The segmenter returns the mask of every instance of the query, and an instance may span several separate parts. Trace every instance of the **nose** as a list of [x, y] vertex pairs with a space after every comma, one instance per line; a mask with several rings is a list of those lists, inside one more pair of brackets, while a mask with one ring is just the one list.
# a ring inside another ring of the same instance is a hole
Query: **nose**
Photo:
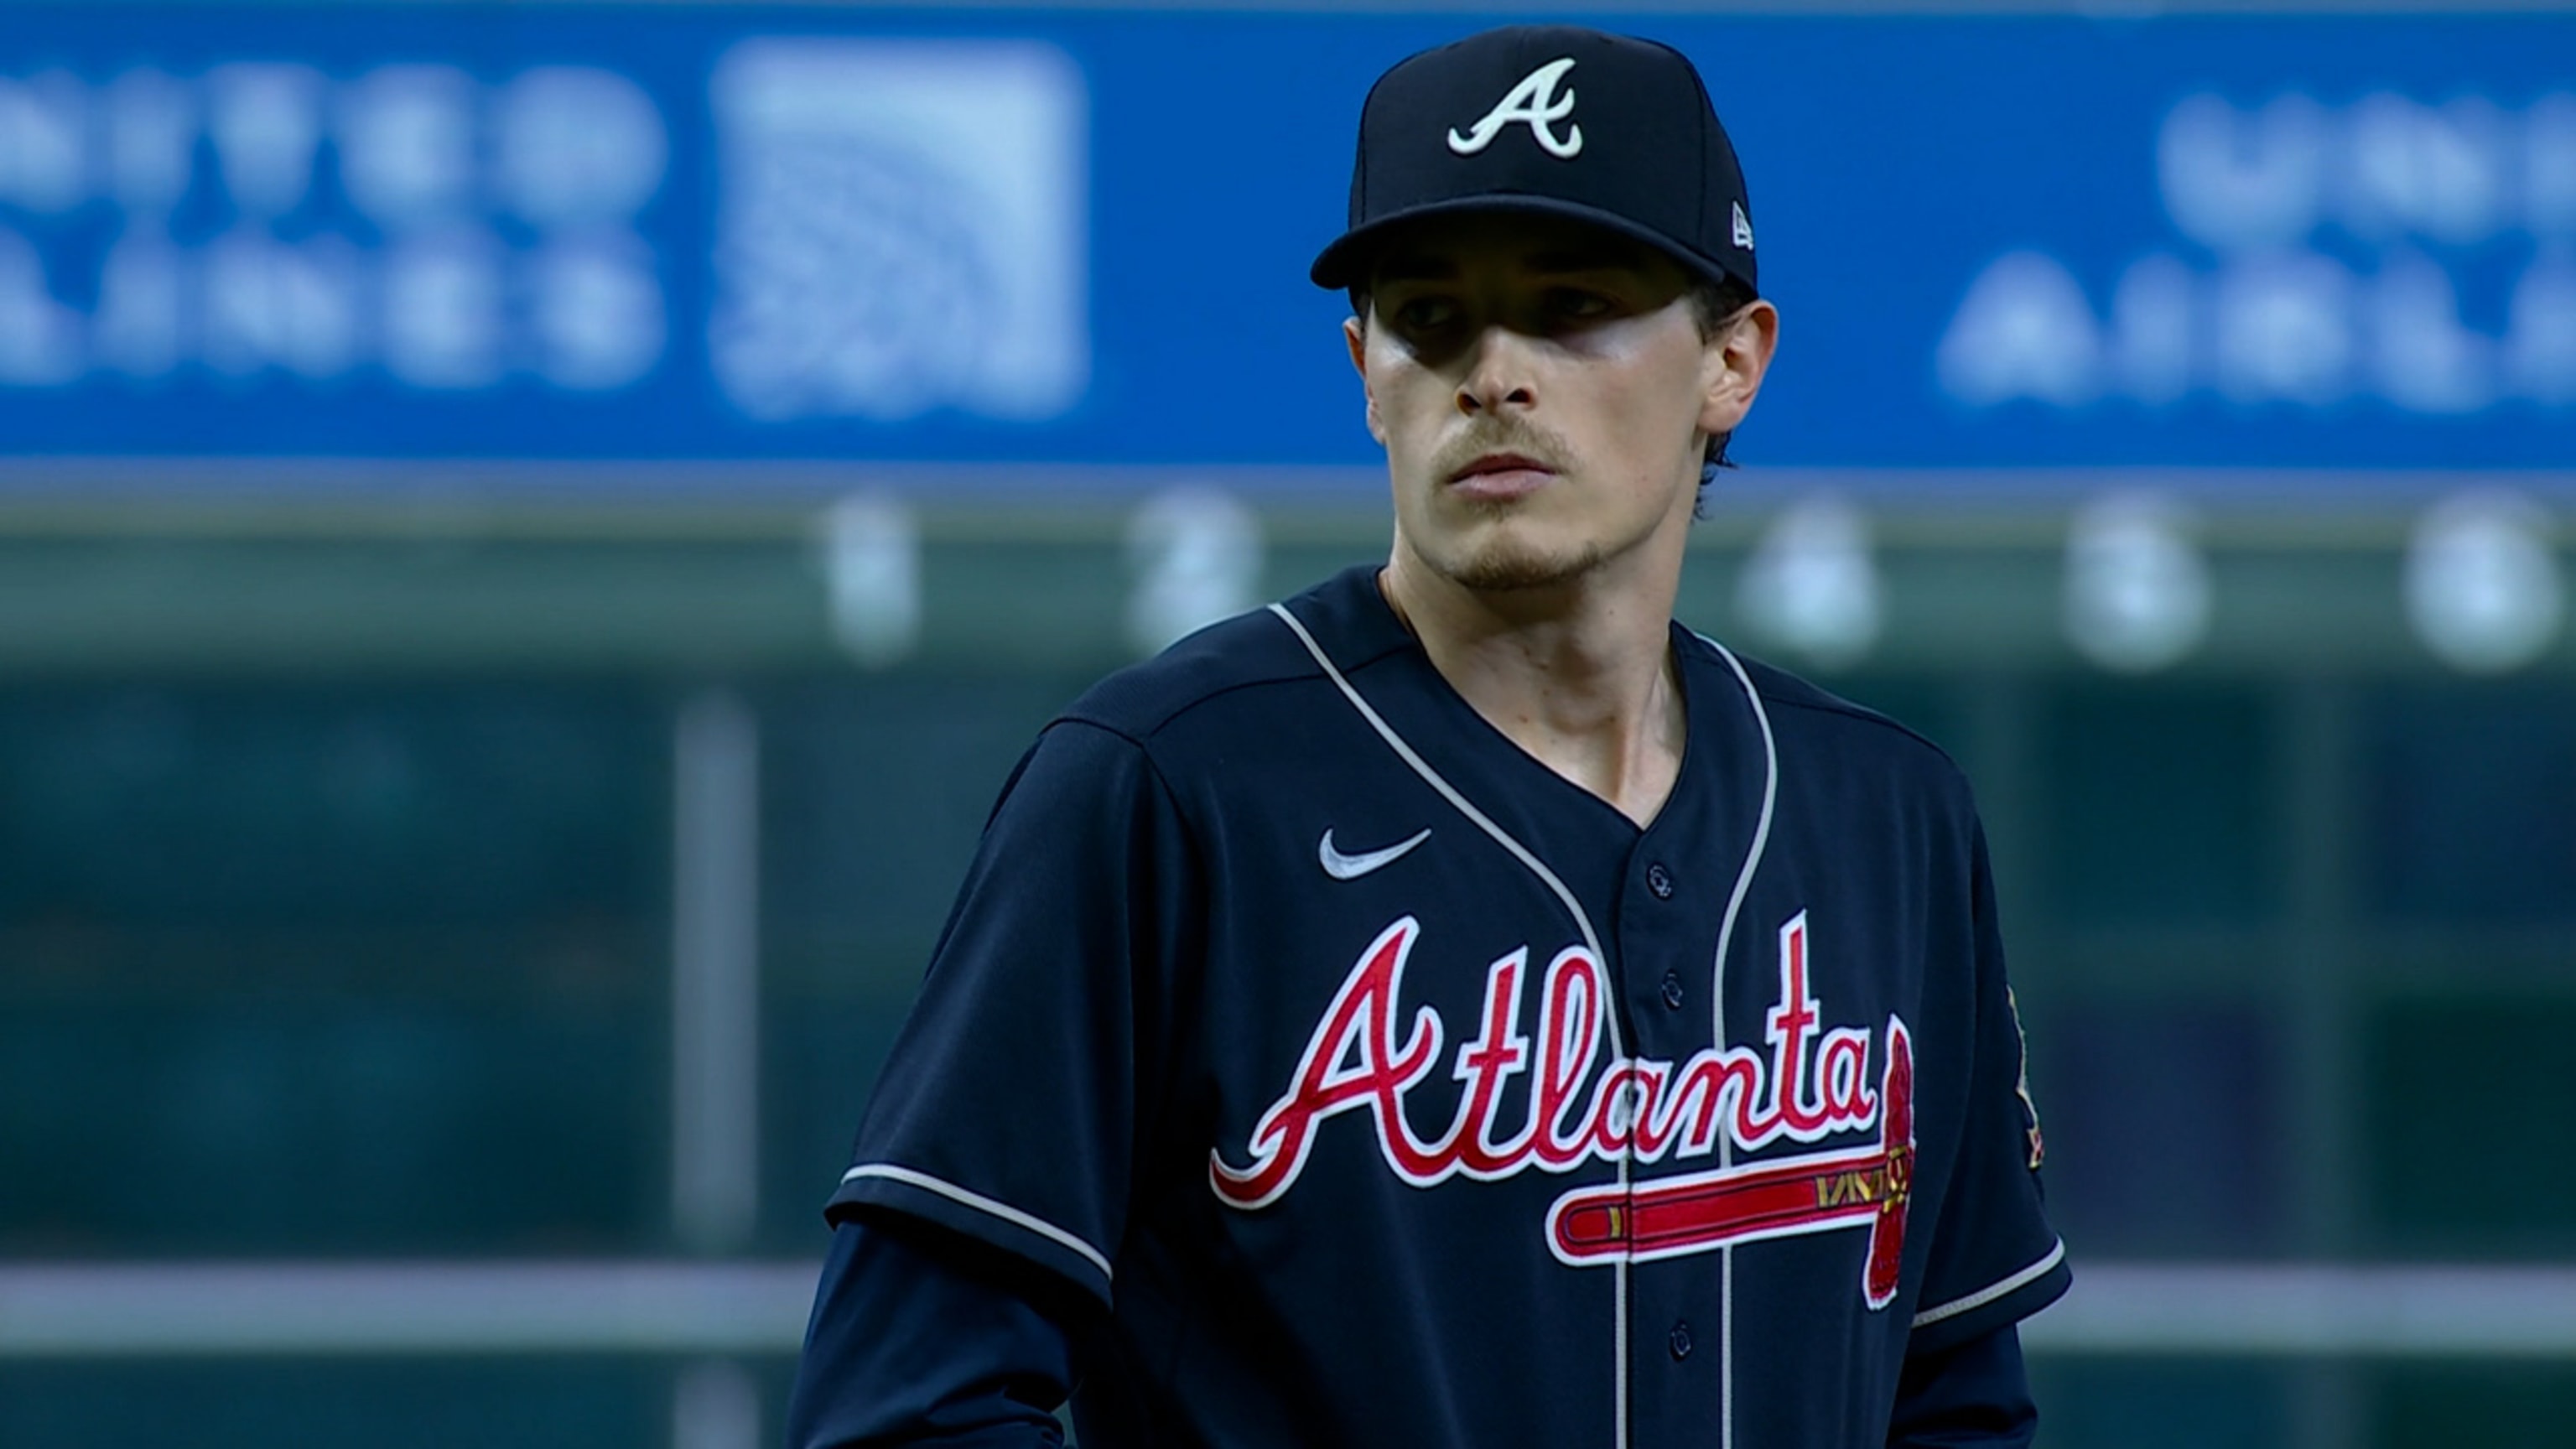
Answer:
[[1484, 328], [1472, 345], [1468, 369], [1457, 389], [1456, 400], [1460, 413], [1471, 416], [1502, 409], [1526, 409], [1534, 404], [1532, 362], [1528, 340], [1507, 328], [1495, 325]]

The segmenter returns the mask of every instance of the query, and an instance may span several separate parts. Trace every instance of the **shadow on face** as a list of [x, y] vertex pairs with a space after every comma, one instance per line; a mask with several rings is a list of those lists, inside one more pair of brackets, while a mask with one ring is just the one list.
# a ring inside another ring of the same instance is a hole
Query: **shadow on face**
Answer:
[[1559, 338], [1658, 311], [1694, 291], [1695, 277], [1661, 250], [1597, 224], [1542, 212], [1484, 209], [1422, 219], [1398, 230], [1379, 247], [1352, 302], [1362, 327], [1385, 327], [1426, 363], [1467, 344], [1477, 332], [1496, 325], [1529, 337]]

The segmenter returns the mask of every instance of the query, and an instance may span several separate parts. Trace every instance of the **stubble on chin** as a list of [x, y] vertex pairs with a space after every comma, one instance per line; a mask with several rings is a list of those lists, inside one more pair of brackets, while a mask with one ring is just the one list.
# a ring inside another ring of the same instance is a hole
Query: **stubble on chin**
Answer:
[[1555, 587], [1575, 580], [1597, 568], [1604, 556], [1597, 542], [1552, 551], [1506, 534], [1443, 552], [1447, 556], [1426, 558], [1435, 570], [1466, 590], [1483, 593], [1513, 593]]
[[[1575, 580], [1598, 566], [1606, 556], [1597, 541], [1548, 547], [1548, 539], [1532, 539], [1511, 525], [1515, 517], [1524, 520], [1523, 528], [1542, 532], [1528, 516], [1534, 500], [1525, 498], [1500, 501], [1434, 500], [1463, 510], [1473, 521], [1461, 537], [1453, 535], [1436, 548], [1420, 550], [1433, 571], [1471, 592], [1508, 593], [1550, 588]], [[1561, 475], [1569, 473], [1574, 450], [1562, 436], [1528, 418], [1498, 417], [1451, 439], [1434, 452], [1424, 472], [1432, 479], [1452, 479], [1486, 454], [1518, 453]]]

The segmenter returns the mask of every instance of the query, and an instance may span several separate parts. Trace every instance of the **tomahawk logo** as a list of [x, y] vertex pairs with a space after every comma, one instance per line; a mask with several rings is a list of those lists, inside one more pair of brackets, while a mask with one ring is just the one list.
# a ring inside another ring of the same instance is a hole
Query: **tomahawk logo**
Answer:
[[1824, 1027], [1823, 1005], [1808, 993], [1808, 921], [1802, 912], [1779, 930], [1779, 1001], [1763, 1018], [1768, 1051], [1717, 1044], [1682, 1062], [1606, 1056], [1608, 979], [1600, 964], [1580, 945], [1559, 952], [1543, 973], [1536, 1035], [1522, 1032], [1521, 983], [1530, 965], [1526, 948], [1490, 963], [1477, 1034], [1457, 1049], [1451, 1074], [1463, 1087], [1447, 1130], [1425, 1139], [1407, 1116], [1405, 1101], [1443, 1059], [1444, 1021], [1428, 1003], [1414, 1008], [1407, 1031], [1400, 1003], [1405, 968], [1421, 932], [1415, 917], [1399, 918], [1361, 954], [1311, 1035], [1288, 1087], [1253, 1127], [1244, 1166], [1210, 1152], [1210, 1187], [1224, 1204], [1251, 1211], [1278, 1201], [1301, 1176], [1322, 1124], [1344, 1113], [1366, 1113], [1387, 1167], [1409, 1186], [1432, 1187], [1454, 1176], [1492, 1182], [1532, 1169], [1562, 1174], [1588, 1161], [1676, 1162], [1716, 1154], [1721, 1134], [1740, 1153], [1875, 1129], [1872, 1145], [1785, 1156], [1637, 1182], [1575, 1189], [1556, 1199], [1542, 1228], [1552, 1253], [1571, 1267], [1672, 1257], [1768, 1238], [1866, 1226], [1871, 1234], [1862, 1288], [1873, 1309], [1894, 1299], [1914, 1163], [1911, 1033], [1899, 1017], [1887, 1018], [1883, 1067], [1874, 1084], [1869, 1069], [1876, 1034], [1868, 1028]]
[[1538, 145], [1558, 159], [1573, 159], [1583, 146], [1581, 125], [1569, 125], [1561, 138], [1553, 132], [1554, 123], [1571, 117], [1577, 96], [1570, 89], [1559, 95], [1557, 87], [1576, 62], [1572, 57], [1553, 60], [1527, 75], [1465, 135], [1452, 128], [1447, 137], [1449, 148], [1458, 155], [1473, 155], [1486, 149], [1509, 123], [1527, 123]]

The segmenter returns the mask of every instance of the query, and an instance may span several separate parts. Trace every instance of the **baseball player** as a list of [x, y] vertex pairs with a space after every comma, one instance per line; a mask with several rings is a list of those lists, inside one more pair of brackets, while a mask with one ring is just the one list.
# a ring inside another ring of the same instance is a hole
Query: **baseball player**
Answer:
[[1776, 341], [1739, 165], [1693, 67], [1670, 48], [1579, 29], [1513, 27], [1414, 56], [1384, 75], [1363, 107], [1348, 230], [1316, 259], [1311, 279], [1354, 297], [1347, 339], [1394, 493], [1391, 557], [1205, 631], [1100, 684], [1044, 730], [1004, 788], [827, 1214], [835, 1227], [790, 1414], [794, 1445], [1053, 1445], [1065, 1400], [1084, 1445], [1445, 1449], [2028, 1444], [2035, 1423], [2014, 1327], [2069, 1283], [2036, 1181], [2040, 1157], [1980, 826], [1958, 769], [1921, 737], [1671, 622], [1696, 493], [1754, 400]]

